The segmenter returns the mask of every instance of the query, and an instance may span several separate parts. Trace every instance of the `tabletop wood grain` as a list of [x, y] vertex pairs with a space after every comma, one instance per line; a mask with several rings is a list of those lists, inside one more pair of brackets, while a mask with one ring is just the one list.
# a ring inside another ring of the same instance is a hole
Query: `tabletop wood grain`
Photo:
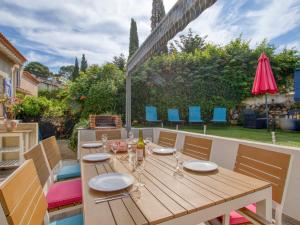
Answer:
[[[140, 188], [140, 197], [134, 192], [128, 197], [96, 204], [93, 199], [101, 197], [112, 195], [112, 193], [103, 193], [92, 190], [88, 187], [88, 182], [92, 177], [106, 173], [113, 172], [131, 173], [136, 178], [136, 174], [132, 172], [132, 167], [128, 161], [124, 160], [116, 160], [112, 164], [112, 160], [103, 162], [91, 163], [81, 160], [81, 167], [83, 191], [83, 199], [84, 217], [85, 225], [97, 225], [101, 224], [110, 225], [133, 225], [156, 224], [225, 202], [230, 200], [239, 198], [248, 194], [270, 187], [269, 183], [256, 179], [219, 167], [217, 171], [210, 173], [199, 173], [183, 170], [184, 176], [180, 178], [173, 176], [176, 162], [174, 156], [170, 155], [164, 156], [151, 154], [146, 157], [142, 179], [145, 186]], [[81, 157], [90, 153], [103, 152], [102, 148], [80, 148]], [[187, 160], [194, 158], [184, 155], [182, 159]], [[124, 192], [132, 191], [133, 187], [123, 191]], [[122, 156], [118, 154], [118, 159]]]

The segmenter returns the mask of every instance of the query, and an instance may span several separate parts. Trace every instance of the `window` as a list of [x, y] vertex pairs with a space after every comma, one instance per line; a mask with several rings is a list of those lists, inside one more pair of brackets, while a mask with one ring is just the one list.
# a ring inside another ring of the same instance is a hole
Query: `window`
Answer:
[[21, 79], [20, 70], [18, 69], [16, 69], [16, 86], [19, 87], [20, 87], [21, 83]]

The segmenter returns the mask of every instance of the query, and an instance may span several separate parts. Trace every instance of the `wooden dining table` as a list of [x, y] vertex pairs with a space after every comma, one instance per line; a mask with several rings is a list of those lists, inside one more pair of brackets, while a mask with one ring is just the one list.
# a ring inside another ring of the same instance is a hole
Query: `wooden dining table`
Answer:
[[[115, 194], [116, 193], [105, 193], [96, 191], [89, 188], [88, 183], [90, 179], [98, 175], [113, 172], [117, 172], [130, 174], [136, 178], [137, 176], [128, 160], [126, 160], [126, 154], [117, 154], [116, 160], [109, 160], [102, 162], [93, 163], [82, 160], [83, 155], [104, 151], [101, 147], [97, 148], [86, 148], [80, 147], [83, 200], [84, 225], [144, 225], [148, 224], [175, 225], [195, 225], [218, 217], [223, 216], [223, 224], [229, 224], [229, 216], [230, 212], [256, 202], [257, 214], [267, 221], [271, 221], [272, 207], [272, 193], [271, 184], [251, 177], [246, 176], [230, 170], [220, 167], [214, 172], [204, 173], [199, 173], [193, 172], [183, 169], [183, 177], [174, 176], [176, 161], [174, 156], [170, 155], [164, 155], [148, 154], [145, 159], [144, 168], [142, 175], [142, 181], [145, 185], [139, 189], [141, 195], [136, 195], [132, 191], [133, 187], [127, 189], [122, 192], [130, 192], [129, 196], [113, 200], [108, 200], [104, 202], [96, 204], [94, 199]], [[183, 155], [182, 160], [190, 160], [194, 158]], [[152, 147], [157, 145], [150, 143]]]

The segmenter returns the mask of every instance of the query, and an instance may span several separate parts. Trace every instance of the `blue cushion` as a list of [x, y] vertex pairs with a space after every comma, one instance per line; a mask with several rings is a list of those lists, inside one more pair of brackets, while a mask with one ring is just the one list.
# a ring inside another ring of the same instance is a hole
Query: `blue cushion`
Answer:
[[159, 122], [157, 115], [157, 111], [156, 107], [152, 106], [146, 106], [146, 121], [151, 122]]
[[198, 106], [190, 106], [189, 109], [189, 122], [193, 123], [192, 122], [198, 123], [196, 122], [203, 122], [203, 120], [201, 118], [201, 108]]
[[48, 225], [81, 225], [85, 224], [83, 222], [83, 215], [81, 214], [76, 215], [71, 217], [66, 218], [56, 221], [53, 222]]
[[72, 178], [79, 177], [81, 176], [80, 167], [80, 165], [79, 164], [76, 164], [72, 165], [64, 166], [58, 171], [57, 176], [57, 180], [63, 180]]
[[179, 113], [178, 109], [168, 109], [168, 121], [172, 122], [176, 122], [180, 121], [179, 114]]
[[210, 121], [215, 122], [227, 122], [226, 116], [227, 110], [226, 108], [214, 108], [213, 119]]

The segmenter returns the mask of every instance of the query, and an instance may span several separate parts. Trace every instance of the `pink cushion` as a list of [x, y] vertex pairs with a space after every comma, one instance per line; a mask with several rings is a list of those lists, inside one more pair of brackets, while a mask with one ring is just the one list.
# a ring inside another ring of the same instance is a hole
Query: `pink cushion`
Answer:
[[81, 180], [79, 177], [78, 179], [70, 180], [56, 183], [51, 186], [46, 196], [48, 204], [48, 209], [51, 209], [72, 204], [81, 203], [82, 201], [82, 191]]
[[[230, 213], [230, 224], [232, 225], [239, 224], [248, 223], [249, 221], [245, 218], [236, 212], [234, 211]], [[256, 205], [254, 204], [252, 204], [246, 207], [247, 208], [253, 212], [256, 213]]]

